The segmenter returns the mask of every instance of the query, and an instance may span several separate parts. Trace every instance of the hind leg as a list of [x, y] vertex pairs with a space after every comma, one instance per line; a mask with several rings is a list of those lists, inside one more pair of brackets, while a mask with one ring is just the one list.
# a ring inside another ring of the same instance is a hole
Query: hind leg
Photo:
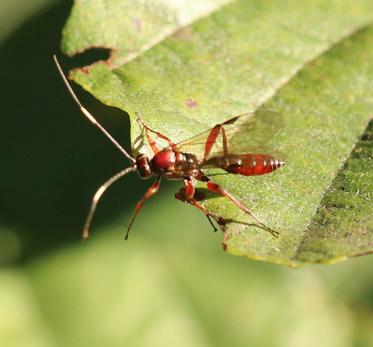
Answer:
[[205, 183], [206, 183], [208, 190], [218, 194], [227, 198], [236, 206], [244, 212], [252, 217], [263, 229], [267, 231], [273, 236], [277, 238], [279, 237], [279, 232], [273, 229], [268, 226], [255, 215], [247, 206], [242, 203], [237, 199], [230, 193], [218, 184], [212, 181], [201, 171], [200, 172], [196, 179]]

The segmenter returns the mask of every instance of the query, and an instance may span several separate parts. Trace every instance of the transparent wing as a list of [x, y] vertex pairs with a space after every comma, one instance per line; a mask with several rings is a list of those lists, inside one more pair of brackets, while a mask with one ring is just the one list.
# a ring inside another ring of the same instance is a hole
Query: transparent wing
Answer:
[[232, 118], [206, 131], [181, 142], [176, 144], [177, 149], [181, 152], [194, 154], [201, 163], [213, 157], [222, 156], [227, 153], [231, 154], [260, 153], [273, 154], [281, 157], [280, 153], [271, 149], [268, 145], [271, 139], [282, 126], [283, 122], [283, 118], [279, 113], [272, 111], [258, 111], [250, 113], [244, 114]]

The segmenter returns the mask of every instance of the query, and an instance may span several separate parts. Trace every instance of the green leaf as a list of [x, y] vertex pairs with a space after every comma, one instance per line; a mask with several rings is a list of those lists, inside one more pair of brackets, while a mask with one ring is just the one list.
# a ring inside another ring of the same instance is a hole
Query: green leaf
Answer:
[[[146, 6], [134, 0], [129, 6], [117, 1], [76, 2], [64, 32], [63, 49], [70, 55], [95, 47], [105, 47], [113, 50], [109, 62], [98, 62], [87, 68], [74, 70], [71, 77], [105, 104], [117, 107], [129, 113], [132, 120], [135, 112], [140, 112], [147, 124], [177, 142], [211, 127], [235, 115], [260, 108], [276, 110], [284, 115], [284, 128], [267, 144], [287, 154], [287, 166], [270, 175], [259, 177], [243, 177], [235, 175], [214, 176], [215, 180], [251, 208], [256, 215], [282, 234], [278, 240], [252, 224], [253, 221], [224, 198], [209, 199], [205, 204], [208, 209], [233, 221], [228, 226], [228, 252], [253, 258], [292, 265], [318, 261], [331, 262], [371, 249], [371, 237], [367, 236], [362, 242], [345, 242], [347, 236], [355, 231], [350, 223], [347, 232], [334, 227], [334, 241], [323, 247], [327, 232], [318, 227], [314, 230], [314, 222], [319, 216], [324, 195], [339, 172], [369, 120], [373, 103], [371, 92], [373, 85], [373, 29], [369, 26], [373, 19], [373, 3], [369, 1], [309, 1], [295, 3], [291, 1], [236, 1], [221, 7], [224, 2], [212, 2], [208, 10], [200, 10], [196, 1], [186, 10], [188, 20], [181, 22], [179, 2], [171, 2], [164, 7]], [[357, 205], [359, 223], [366, 223], [369, 232], [369, 208], [362, 209]], [[132, 122], [132, 143], [141, 135], [138, 125]], [[304, 244], [312, 240], [312, 253]], [[150, 154], [149, 148], [143, 147], [140, 151]], [[342, 218], [350, 217], [341, 208]], [[161, 20], [166, 10], [168, 20]]]
[[102, 0], [94, 1], [76, 2], [68, 22], [65, 27], [64, 31], [63, 50], [68, 54], [72, 55], [91, 47], [104, 47], [115, 50], [112, 56], [113, 63], [118, 65], [132, 59], [146, 50], [160, 42], [178, 29], [189, 24], [233, 0], [207, 0], [202, 2], [196, 1], [179, 1], [147, 2], [114, 0], [110, 1]]
[[331, 186], [325, 194], [321, 204], [308, 229], [307, 234], [298, 248], [296, 258], [315, 261], [327, 261], [339, 257], [343, 259], [349, 256], [367, 254], [372, 252], [373, 243], [371, 237], [373, 222], [373, 209], [372, 204], [373, 196], [373, 121], [371, 123], [342, 169], [334, 180]]

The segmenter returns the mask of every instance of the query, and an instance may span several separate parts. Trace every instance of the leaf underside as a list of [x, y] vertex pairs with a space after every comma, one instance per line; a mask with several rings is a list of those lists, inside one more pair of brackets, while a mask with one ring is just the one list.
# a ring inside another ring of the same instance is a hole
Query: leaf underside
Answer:
[[[76, 2], [64, 32], [62, 48], [67, 54], [73, 55], [93, 47], [106, 47], [113, 50], [109, 62], [98, 62], [87, 68], [73, 70], [71, 77], [102, 102], [128, 112], [132, 121], [132, 142], [141, 134], [138, 124], [133, 121], [134, 113], [139, 111], [148, 125], [177, 142], [203, 131], [232, 116], [260, 108], [274, 110], [284, 116], [284, 126], [267, 144], [287, 154], [287, 166], [267, 176], [245, 177], [234, 175], [218, 175], [213, 178], [253, 210], [256, 215], [281, 234], [279, 240], [254, 225], [252, 220], [223, 198], [209, 199], [204, 205], [213, 212], [233, 221], [227, 225], [229, 253], [295, 266], [306, 263], [331, 262], [372, 251], [372, 143], [363, 140], [349, 156], [372, 116], [373, 60], [373, 3], [369, 1], [306, 1], [295, 4], [291, 1], [207, 1], [205, 8], [199, 8], [197, 0], [185, 8], [173, 2], [143, 6], [136, 1], [127, 3], [114, 1]], [[146, 145], [140, 151], [151, 154]]]

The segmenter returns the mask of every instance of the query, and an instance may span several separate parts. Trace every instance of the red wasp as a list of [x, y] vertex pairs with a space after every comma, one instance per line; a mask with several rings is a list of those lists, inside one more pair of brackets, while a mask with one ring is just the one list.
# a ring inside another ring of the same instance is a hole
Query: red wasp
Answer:
[[[210, 179], [202, 170], [210, 168], [220, 168], [229, 173], [250, 176], [267, 174], [285, 165], [283, 161], [270, 154], [270, 150], [262, 145], [276, 131], [280, 118], [277, 113], [269, 111], [260, 111], [236, 116], [200, 134], [178, 143], [174, 143], [166, 136], [148, 127], [137, 112], [137, 118], [149, 145], [154, 154], [152, 158], [144, 154], [139, 154], [135, 157], [131, 156], [97, 121], [87, 109], [81, 104], [67, 80], [55, 56], [54, 60], [58, 69], [67, 88], [83, 114], [131, 161], [131, 166], [117, 173], [100, 186], [93, 198], [83, 231], [83, 238], [88, 239], [90, 225], [98, 203], [103, 193], [116, 181], [130, 172], [137, 171], [141, 179], [147, 179], [156, 175], [156, 180], [150, 187], [135, 207], [134, 214], [125, 234], [127, 240], [132, 225], [144, 202], [158, 192], [162, 177], [172, 180], [183, 180], [184, 186], [175, 194], [175, 198], [195, 206], [204, 213], [215, 230], [212, 219], [216, 221], [224, 233], [223, 246], [226, 250], [226, 236], [225, 229], [226, 221], [221, 217], [207, 210], [195, 197], [195, 182], [200, 181], [206, 183], [208, 190], [227, 198], [240, 209], [252, 217], [261, 227], [277, 238], [280, 234], [268, 226], [254, 215], [252, 211], [221, 186]], [[258, 146], [248, 147], [245, 139], [254, 127], [256, 131], [250, 133], [250, 141]], [[160, 139], [168, 144], [165, 148], [159, 148], [154, 138]]]

